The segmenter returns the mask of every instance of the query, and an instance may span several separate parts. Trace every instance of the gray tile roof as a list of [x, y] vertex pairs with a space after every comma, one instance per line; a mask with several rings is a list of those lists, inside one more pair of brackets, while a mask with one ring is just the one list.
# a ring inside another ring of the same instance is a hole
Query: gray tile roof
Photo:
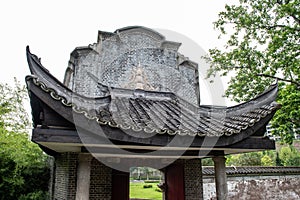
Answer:
[[[50, 96], [48, 97], [60, 102], [62, 106], [71, 107], [73, 111], [82, 114], [89, 120], [95, 120], [101, 125], [107, 125], [125, 130], [140, 131], [147, 133], [153, 133], [173, 135], [205, 136], [214, 137], [228, 136], [240, 134], [246, 131], [248, 136], [255, 133], [259, 129], [264, 127], [279, 107], [279, 105], [274, 102], [277, 95], [277, 85], [273, 85], [262, 94], [247, 102], [231, 107], [207, 106], [198, 106], [190, 103], [175, 95], [174, 93], [124, 89], [118, 88], [110, 88], [107, 96], [96, 98], [89, 98], [75, 93], [61, 83], [54, 77], [41, 65], [40, 60], [27, 49], [28, 60], [31, 72], [34, 76], [28, 76], [25, 80], [30, 81]], [[261, 119], [267, 118], [266, 121]]]
[[140, 91], [138, 96], [113, 95], [116, 97], [112, 99], [110, 107], [111, 118], [110, 120], [114, 125], [124, 129], [144, 130], [146, 132], [155, 132], [161, 134], [178, 135], [203, 136], [215, 136], [219, 137], [224, 135], [229, 136], [233, 134], [237, 134], [253, 126], [263, 118], [270, 114], [277, 109], [276, 104], [271, 103], [257, 107], [253, 107], [245, 112], [241, 113], [232, 112], [230, 109], [223, 107], [198, 107], [188, 104], [187, 102], [173, 94], [166, 94], [162, 99], [158, 96], [162, 94], [152, 95], [154, 96], [147, 95], [147, 92]]

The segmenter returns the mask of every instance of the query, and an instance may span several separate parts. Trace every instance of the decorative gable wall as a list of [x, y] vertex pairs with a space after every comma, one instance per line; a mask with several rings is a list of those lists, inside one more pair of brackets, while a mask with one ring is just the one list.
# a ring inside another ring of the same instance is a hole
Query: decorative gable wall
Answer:
[[181, 44], [174, 42], [166, 41], [164, 36], [150, 29], [142, 27], [130, 27], [121, 29], [113, 33], [99, 31], [98, 36], [98, 42], [87, 47], [81, 47], [77, 48], [72, 52], [69, 66], [66, 73], [65, 80], [65, 84], [78, 93], [90, 97], [104, 96], [108, 93], [104, 86], [119, 88], [135, 89], [139, 89], [162, 92], [172, 92], [191, 103], [199, 105], [200, 101], [199, 94], [198, 67], [196, 63], [190, 61], [185, 57], [177, 52]]

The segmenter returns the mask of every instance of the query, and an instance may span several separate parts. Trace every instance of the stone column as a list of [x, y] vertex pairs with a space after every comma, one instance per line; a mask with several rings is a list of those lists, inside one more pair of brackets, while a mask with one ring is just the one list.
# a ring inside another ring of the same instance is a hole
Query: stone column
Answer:
[[225, 163], [226, 159], [223, 154], [222, 156], [217, 156], [213, 157], [215, 174], [215, 180], [216, 188], [217, 200], [226, 200], [227, 198], [228, 192], [227, 183], [226, 168]]
[[79, 154], [78, 158], [77, 177], [76, 199], [77, 200], [89, 200], [90, 178], [91, 168], [91, 161], [93, 157], [91, 155], [87, 154]]

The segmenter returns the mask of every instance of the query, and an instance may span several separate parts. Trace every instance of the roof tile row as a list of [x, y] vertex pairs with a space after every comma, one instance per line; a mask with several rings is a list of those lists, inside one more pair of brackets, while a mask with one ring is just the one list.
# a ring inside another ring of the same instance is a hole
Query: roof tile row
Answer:
[[[249, 175], [270, 174], [300, 174], [300, 167], [283, 167], [279, 166], [275, 167], [253, 166], [249, 166], [245, 167], [226, 167], [226, 174], [229, 175]], [[203, 167], [202, 172], [203, 175], [206, 176], [210, 176], [214, 175], [214, 167]]]

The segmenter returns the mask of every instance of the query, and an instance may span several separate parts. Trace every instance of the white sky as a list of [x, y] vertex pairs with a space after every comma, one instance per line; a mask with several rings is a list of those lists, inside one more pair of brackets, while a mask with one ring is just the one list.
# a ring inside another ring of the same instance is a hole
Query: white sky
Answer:
[[[11, 0], [0, 2], [0, 43], [1, 67], [0, 82], [13, 83], [13, 76], [23, 83], [26, 75], [30, 74], [26, 60], [25, 49], [26, 45], [29, 45], [32, 52], [42, 58], [43, 65], [55, 76], [62, 81], [67, 66], [71, 51], [78, 46], [84, 46], [96, 42], [98, 30], [108, 31], [112, 32], [119, 28], [127, 26], [138, 25], [145, 26], [151, 28], [168, 29], [184, 35], [194, 41], [206, 51], [211, 48], [216, 47], [221, 47], [222, 41], [218, 40], [218, 32], [213, 29], [213, 23], [217, 18], [218, 13], [223, 10], [226, 2], [219, 0], [192, 0], [188, 1], [170, 0], [152, 0], [148, 1], [136, 0], [108, 0], [104, 1], [100, 0], [90, 1], [91, 0], [79, 1], [58, 1]], [[202, 101], [206, 104], [210, 104], [209, 100], [201, 96]], [[184, 55], [189, 57], [193, 60], [192, 56]], [[229, 3], [233, 1], [226, 1]]]

